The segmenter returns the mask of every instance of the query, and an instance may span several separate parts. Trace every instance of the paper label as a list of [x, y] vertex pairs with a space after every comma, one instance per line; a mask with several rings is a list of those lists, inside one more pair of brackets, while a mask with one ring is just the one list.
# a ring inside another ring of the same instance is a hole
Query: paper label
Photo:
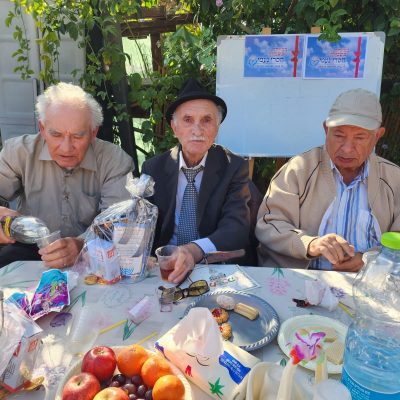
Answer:
[[244, 378], [249, 372], [250, 368], [246, 367], [242, 364], [235, 358], [225, 351], [219, 358], [219, 363], [223, 366], [228, 369], [229, 374], [233, 381], [238, 384], [241, 383]]
[[143, 242], [145, 239], [146, 230], [144, 226], [140, 225], [135, 225], [130, 231], [130, 235], [126, 243], [120, 243], [121, 238], [124, 236], [127, 227], [122, 225], [114, 225], [113, 240], [117, 250], [122, 276], [130, 276], [141, 273], [143, 264], [143, 254], [144, 256]]
[[348, 373], [345, 368], [343, 368], [342, 375], [342, 381], [344, 385], [348, 388], [352, 396], [352, 400], [400, 400], [400, 392], [394, 393], [387, 393], [377, 392], [369, 389], [359, 383], [352, 378]]

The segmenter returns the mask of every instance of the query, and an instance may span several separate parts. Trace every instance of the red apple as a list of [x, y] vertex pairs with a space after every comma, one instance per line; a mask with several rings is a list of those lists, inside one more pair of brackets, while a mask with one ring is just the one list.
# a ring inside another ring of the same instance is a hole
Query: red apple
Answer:
[[96, 377], [100, 382], [108, 380], [113, 376], [116, 366], [116, 356], [114, 352], [111, 348], [104, 346], [97, 346], [88, 351], [85, 355], [82, 361], [81, 372], [89, 372], [96, 376]]
[[93, 400], [129, 400], [128, 394], [123, 389], [116, 387], [109, 387], [102, 390], [98, 393], [96, 395]]
[[95, 396], [101, 389], [100, 384], [98, 380], [93, 374], [84, 372], [73, 376], [68, 380], [63, 389], [62, 396], [62, 400], [92, 400]]

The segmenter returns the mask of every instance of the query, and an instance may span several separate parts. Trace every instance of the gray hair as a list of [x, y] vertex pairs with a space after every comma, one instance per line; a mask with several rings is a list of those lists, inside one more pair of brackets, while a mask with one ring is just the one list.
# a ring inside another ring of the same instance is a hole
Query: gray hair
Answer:
[[[214, 103], [217, 109], [218, 123], [218, 125], [220, 125], [222, 121], [224, 113], [224, 111], [223, 107]], [[171, 120], [172, 122], [172, 119], [175, 123], [175, 124], [177, 123], [176, 116], [176, 109], [172, 115]]]
[[37, 97], [35, 108], [38, 121], [45, 122], [46, 112], [49, 106], [71, 104], [81, 108], [88, 108], [91, 113], [91, 126], [93, 130], [102, 125], [103, 119], [103, 115], [101, 106], [94, 98], [92, 95], [86, 92], [80, 87], [71, 83], [60, 82], [60, 83], [48, 87], [42, 94]]

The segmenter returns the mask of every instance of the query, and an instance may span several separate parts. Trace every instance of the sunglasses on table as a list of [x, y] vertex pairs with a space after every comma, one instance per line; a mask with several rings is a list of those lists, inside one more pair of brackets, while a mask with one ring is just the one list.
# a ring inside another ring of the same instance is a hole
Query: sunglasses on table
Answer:
[[[183, 289], [178, 286], [173, 289], [175, 289], [174, 294], [174, 302], [184, 299], [184, 298], [198, 296], [207, 293], [210, 289], [208, 284], [206, 280], [197, 280], [199, 281], [192, 282], [187, 288], [183, 288]], [[159, 287], [164, 291], [168, 291], [172, 289], [167, 289], [163, 287]]]

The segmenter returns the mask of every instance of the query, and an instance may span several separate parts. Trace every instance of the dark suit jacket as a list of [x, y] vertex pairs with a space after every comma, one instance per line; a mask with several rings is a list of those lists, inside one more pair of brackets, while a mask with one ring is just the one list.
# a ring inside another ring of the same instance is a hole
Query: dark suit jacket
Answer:
[[[249, 238], [250, 220], [249, 208], [247, 204], [250, 198], [248, 183], [248, 163], [242, 158], [233, 154], [228, 150], [218, 145], [213, 145], [208, 152], [199, 194], [198, 217], [198, 230], [201, 238], [208, 237], [214, 244], [218, 250], [231, 250], [245, 248]], [[155, 181], [155, 195], [148, 199], [159, 208], [159, 213], [153, 248], [168, 244], [173, 234], [179, 167], [179, 146], [148, 160], [143, 164], [142, 173], [152, 176]]]

